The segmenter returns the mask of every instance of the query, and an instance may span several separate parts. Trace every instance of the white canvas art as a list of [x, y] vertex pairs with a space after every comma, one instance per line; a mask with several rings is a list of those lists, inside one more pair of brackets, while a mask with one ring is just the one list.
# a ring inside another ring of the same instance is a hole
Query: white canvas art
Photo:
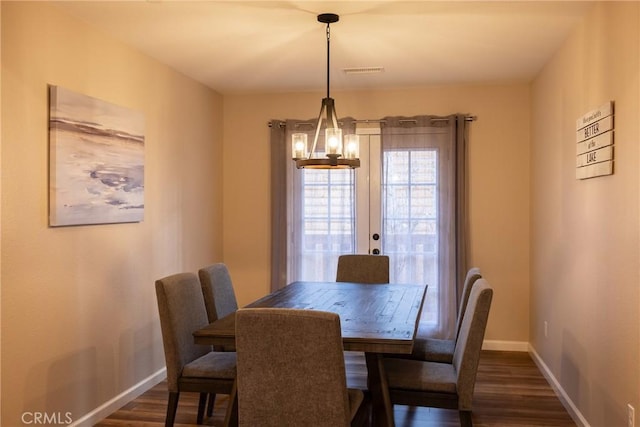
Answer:
[[49, 127], [50, 149], [49, 222], [50, 226], [117, 223], [142, 221], [144, 212], [144, 118], [141, 113], [56, 86], [50, 86], [50, 108]]

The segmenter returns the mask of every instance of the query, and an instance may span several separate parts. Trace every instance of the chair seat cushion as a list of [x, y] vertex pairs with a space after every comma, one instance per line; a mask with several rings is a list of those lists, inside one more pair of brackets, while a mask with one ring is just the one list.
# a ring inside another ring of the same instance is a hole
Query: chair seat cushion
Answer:
[[182, 377], [210, 378], [223, 379], [234, 379], [236, 375], [236, 352], [214, 352], [212, 351], [185, 365], [182, 373]]
[[448, 340], [429, 338], [417, 338], [414, 343], [413, 351], [410, 358], [417, 360], [445, 363], [452, 363], [455, 346], [455, 340]]
[[456, 374], [452, 364], [428, 362], [414, 360], [391, 358], [385, 358], [383, 362], [387, 377], [390, 389], [440, 392], [445, 393], [456, 393]]

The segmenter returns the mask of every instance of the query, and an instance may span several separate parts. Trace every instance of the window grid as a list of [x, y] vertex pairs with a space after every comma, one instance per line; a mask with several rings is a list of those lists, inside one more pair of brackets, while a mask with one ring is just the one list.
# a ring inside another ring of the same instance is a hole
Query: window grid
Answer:
[[438, 158], [436, 149], [403, 149], [399, 150], [385, 150], [383, 164], [386, 170], [382, 185], [383, 197], [383, 253], [392, 256], [395, 261], [391, 274], [393, 282], [428, 283], [429, 289], [427, 296], [424, 322], [435, 323], [438, 318], [438, 242], [437, 228], [438, 216]]
[[342, 170], [302, 170], [302, 210], [301, 227], [300, 280], [335, 280], [335, 269], [338, 256], [344, 253], [353, 253], [355, 248], [354, 187], [354, 176], [352, 171]]

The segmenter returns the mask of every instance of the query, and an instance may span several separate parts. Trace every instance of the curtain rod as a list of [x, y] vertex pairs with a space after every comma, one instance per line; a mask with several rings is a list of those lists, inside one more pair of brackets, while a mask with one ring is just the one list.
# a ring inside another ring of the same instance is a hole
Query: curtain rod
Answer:
[[[399, 119], [400, 124], [401, 123], [406, 123], [410, 122], [417, 123], [417, 119]], [[465, 121], [471, 122], [477, 120], [477, 116], [465, 116]], [[450, 120], [447, 118], [432, 118], [431, 121], [445, 121]], [[380, 122], [384, 123], [386, 121], [382, 120], [377, 121]], [[356, 122], [358, 122], [357, 119]]]
[[[363, 119], [361, 120], [353, 120], [354, 123], [382, 123], [383, 125], [387, 121], [382, 119], [379, 120]], [[470, 116], [465, 116], [465, 121], [472, 122], [477, 120], [477, 116], [473, 115], [468, 115]], [[410, 122], [417, 123], [417, 120], [413, 119], [400, 119], [399, 122], [402, 123], [406, 123]], [[315, 126], [315, 123], [307, 122], [301, 122], [296, 124], [299, 126], [304, 125]], [[449, 120], [448, 118], [432, 118], [431, 121], [444, 121]], [[282, 121], [279, 126], [284, 127], [287, 125]], [[268, 126], [272, 128], [272, 123], [268, 121]]]

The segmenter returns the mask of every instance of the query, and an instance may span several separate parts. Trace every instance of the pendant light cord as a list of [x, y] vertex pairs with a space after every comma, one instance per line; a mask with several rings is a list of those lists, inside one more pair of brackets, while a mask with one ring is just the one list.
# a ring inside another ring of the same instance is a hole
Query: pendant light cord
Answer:
[[330, 25], [331, 24], [327, 23], [326, 31], [327, 41], [327, 94], [326, 98], [330, 98]]

